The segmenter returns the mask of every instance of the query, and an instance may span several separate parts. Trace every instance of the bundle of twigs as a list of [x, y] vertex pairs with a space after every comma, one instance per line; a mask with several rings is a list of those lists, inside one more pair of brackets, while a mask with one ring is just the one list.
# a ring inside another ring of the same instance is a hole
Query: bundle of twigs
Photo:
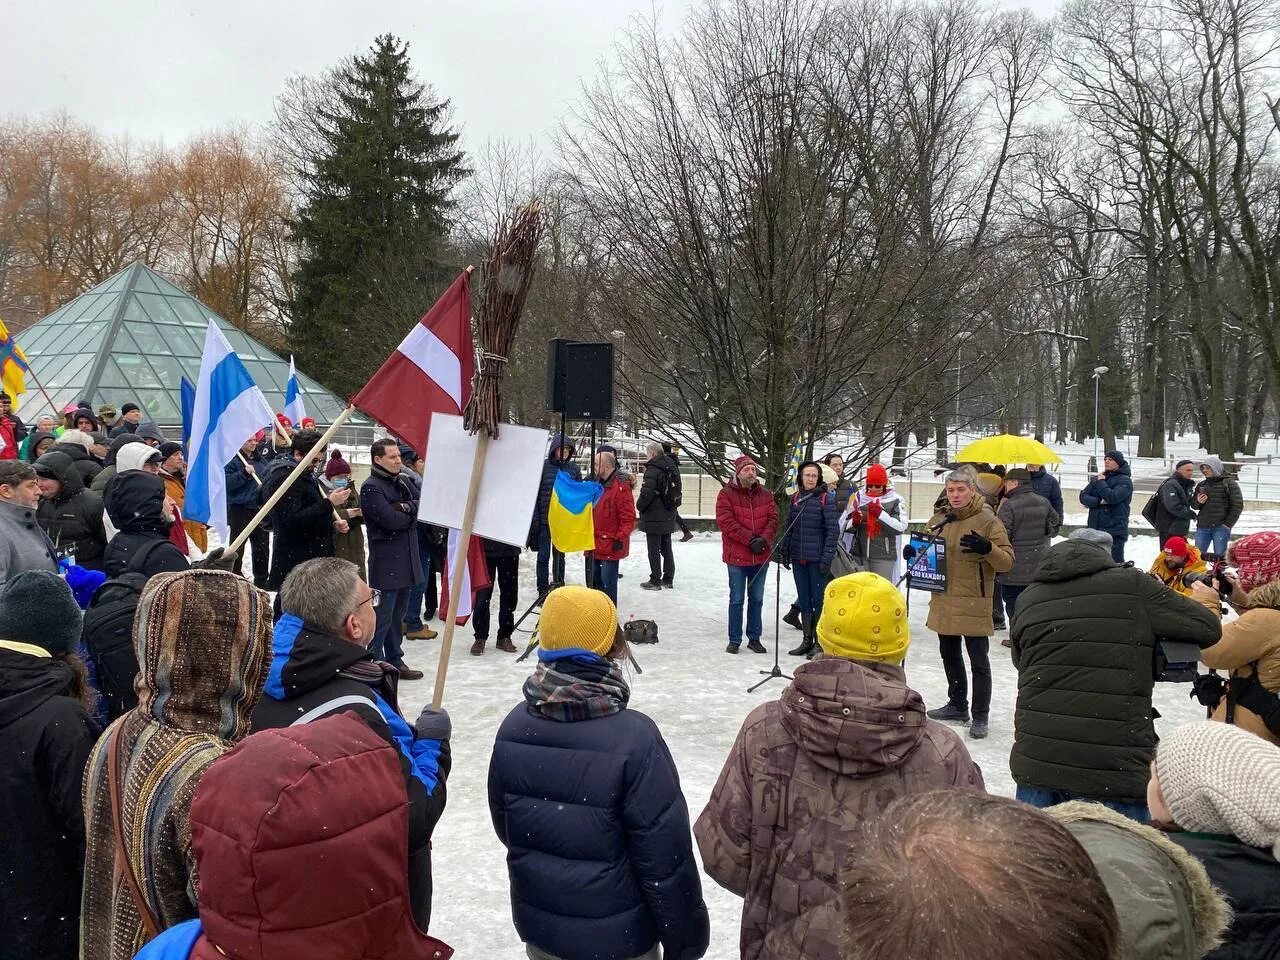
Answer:
[[464, 425], [472, 433], [485, 429], [490, 437], [496, 437], [502, 412], [501, 381], [533, 275], [536, 255], [543, 229], [541, 206], [535, 201], [504, 217], [497, 227], [489, 257], [484, 265], [480, 301], [476, 314], [477, 338], [481, 350], [471, 397], [464, 413]]

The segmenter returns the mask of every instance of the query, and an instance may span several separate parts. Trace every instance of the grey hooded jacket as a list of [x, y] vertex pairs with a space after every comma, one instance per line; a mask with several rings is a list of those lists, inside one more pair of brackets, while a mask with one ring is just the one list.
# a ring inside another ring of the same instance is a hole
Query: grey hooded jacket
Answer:
[[1205, 457], [1203, 464], [1213, 474], [1196, 485], [1193, 497], [1198, 503], [1198, 497], [1203, 494], [1208, 498], [1199, 508], [1197, 516], [1197, 527], [1202, 529], [1223, 526], [1233, 528], [1242, 514], [1244, 504], [1242, 492], [1238, 482], [1234, 478], [1227, 475], [1222, 461], [1216, 456]]
[[58, 572], [52, 543], [38, 524], [36, 509], [5, 501], [0, 501], [0, 585], [17, 574], [31, 570], [46, 570], [54, 573]]

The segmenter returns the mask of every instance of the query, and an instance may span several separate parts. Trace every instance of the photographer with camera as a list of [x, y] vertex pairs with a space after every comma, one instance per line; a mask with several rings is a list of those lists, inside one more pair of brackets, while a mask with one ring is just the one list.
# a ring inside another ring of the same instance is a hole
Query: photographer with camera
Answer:
[[1243, 537], [1228, 549], [1227, 560], [1235, 569], [1219, 569], [1211, 578], [1212, 584], [1200, 578], [1191, 584], [1191, 597], [1204, 605], [1213, 615], [1221, 617], [1221, 603], [1224, 599], [1240, 614], [1238, 619], [1221, 625], [1221, 640], [1201, 651], [1201, 662], [1212, 670], [1227, 670], [1231, 674], [1225, 685], [1215, 673], [1197, 681], [1195, 695], [1210, 711], [1210, 719], [1236, 725], [1280, 745], [1280, 631], [1280, 532], [1266, 531]]
[[1169, 538], [1153, 563], [1149, 573], [1167, 587], [1185, 596], [1190, 596], [1192, 577], [1205, 574], [1209, 571], [1208, 565], [1197, 548], [1188, 544], [1185, 538], [1178, 536]]

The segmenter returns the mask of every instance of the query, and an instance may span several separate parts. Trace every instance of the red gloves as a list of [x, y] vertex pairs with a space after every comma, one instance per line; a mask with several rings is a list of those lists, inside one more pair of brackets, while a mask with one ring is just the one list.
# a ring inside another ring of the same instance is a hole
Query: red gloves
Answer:
[[847, 526], [850, 527], [860, 526], [863, 521], [862, 513], [856, 509], [849, 515]]
[[867, 512], [871, 518], [878, 519], [882, 513], [883, 509], [879, 500], [872, 500], [867, 507]]

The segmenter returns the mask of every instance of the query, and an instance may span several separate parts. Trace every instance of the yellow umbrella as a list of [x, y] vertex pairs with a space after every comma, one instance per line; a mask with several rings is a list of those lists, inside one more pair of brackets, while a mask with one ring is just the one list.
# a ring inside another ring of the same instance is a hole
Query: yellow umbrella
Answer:
[[1000, 465], [1033, 463], [1040, 464], [1062, 463], [1061, 458], [1047, 446], [1033, 438], [1004, 434], [979, 439], [965, 446], [956, 456], [957, 462], [983, 462]]

